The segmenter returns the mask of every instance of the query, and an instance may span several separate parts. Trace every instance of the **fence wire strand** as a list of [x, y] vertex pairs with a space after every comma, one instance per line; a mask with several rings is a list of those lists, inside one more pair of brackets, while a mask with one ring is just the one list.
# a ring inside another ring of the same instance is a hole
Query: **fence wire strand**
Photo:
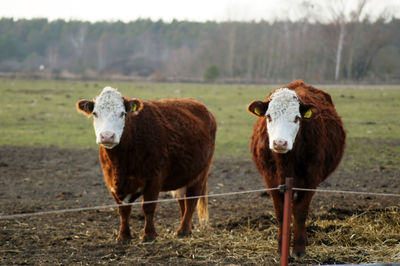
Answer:
[[294, 191], [299, 191], [318, 192], [327, 193], [346, 194], [355, 194], [367, 196], [376, 196], [395, 197], [400, 197], [400, 194], [389, 193], [385, 193], [367, 192], [353, 191], [335, 190], [329, 190], [317, 189], [299, 188], [293, 188]]
[[114, 204], [98, 206], [86, 207], [82, 207], [69, 209], [65, 209], [46, 211], [38, 212], [26, 213], [7, 215], [0, 216], [0, 220], [21, 218], [34, 216], [38, 216], [52, 214], [60, 214], [74, 212], [86, 211], [113, 208], [124, 206], [131, 206], [144, 204], [159, 203], [171, 202], [179, 200], [191, 199], [208, 198], [227, 196], [244, 194], [260, 192], [265, 192], [269, 191], [278, 190], [278, 188], [267, 188], [263, 189], [251, 190], [244, 191], [230, 192], [214, 194], [210, 194], [198, 196], [186, 197], [179, 198], [159, 199], [151, 201], [135, 202], [130, 203]]
[[[111, 208], [115, 208], [123, 206], [131, 206], [154, 203], [162, 203], [188, 199], [210, 198], [228, 196], [261, 192], [273, 191], [282, 189], [280, 186], [275, 188], [269, 188], [253, 190], [242, 191], [221, 193], [179, 198], [160, 199], [152, 201], [133, 202], [131, 203], [115, 204], [87, 207], [83, 207], [68, 209], [52, 210], [48, 211], [25, 213], [18, 214], [4, 215], [0, 216], [0, 220], [13, 219], [23, 218], [37, 216], [55, 214], [59, 214], [75, 212], [85, 211], [106, 209]], [[325, 193], [348, 194], [353, 194], [367, 196], [399, 197], [400, 199], [400, 194], [388, 193], [364, 192], [354, 191], [332, 190], [317, 189], [299, 188], [293, 188], [292, 191], [299, 191], [312, 192]]]

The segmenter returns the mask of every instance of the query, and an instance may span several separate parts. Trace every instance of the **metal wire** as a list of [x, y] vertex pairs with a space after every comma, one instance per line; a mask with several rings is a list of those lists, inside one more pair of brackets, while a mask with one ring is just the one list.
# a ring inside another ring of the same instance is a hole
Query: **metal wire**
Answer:
[[[11, 219], [23, 218], [37, 216], [53, 214], [60, 214], [74, 212], [96, 210], [104, 209], [113, 208], [124, 206], [131, 206], [144, 204], [172, 202], [172, 201], [188, 199], [196, 199], [208, 197], [209, 198], [227, 196], [244, 194], [260, 192], [264, 192], [276, 190], [281, 190], [281, 186], [274, 188], [269, 188], [253, 190], [242, 191], [232, 192], [213, 194], [198, 196], [178, 198], [164, 199], [160, 199], [152, 201], [135, 202], [131, 203], [116, 204], [97, 206], [87, 207], [83, 207], [68, 209], [53, 210], [47, 211], [27, 213], [7, 215], [0, 216], [0, 220]], [[332, 190], [315, 189], [301, 188], [293, 188], [293, 191], [307, 191], [323, 193], [351, 194], [375, 196], [392, 197], [399, 197], [400, 199], [400, 194], [387, 193], [365, 192], [352, 191]]]
[[306, 191], [317, 192], [328, 193], [347, 194], [352, 194], [365, 195], [376, 196], [395, 197], [400, 197], [400, 194], [386, 193], [367, 192], [350, 191], [336, 190], [329, 190], [317, 189], [299, 188], [293, 188], [294, 191]]
[[113, 208], [124, 206], [131, 206], [145, 204], [170, 202], [178, 200], [193, 199], [205, 198], [205, 197], [209, 198], [227, 196], [243, 194], [271, 191], [274, 190], [278, 190], [278, 188], [266, 188], [264, 189], [250, 190], [244, 191], [232, 192], [213, 194], [204, 195], [188, 197], [179, 198], [161, 199], [150, 201], [136, 202], [119, 204], [115, 204], [98, 206], [86, 207], [82, 207], [70, 209], [64, 209], [47, 211], [27, 213], [7, 215], [0, 216], [0, 220], [22, 218], [34, 216], [38, 216], [52, 214], [60, 214], [74, 212], [94, 210]]

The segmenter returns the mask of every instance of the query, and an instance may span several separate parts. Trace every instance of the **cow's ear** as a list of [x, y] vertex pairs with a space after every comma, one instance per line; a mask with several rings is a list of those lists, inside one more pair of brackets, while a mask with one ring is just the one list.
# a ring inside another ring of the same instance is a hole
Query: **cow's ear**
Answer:
[[269, 102], [257, 101], [252, 101], [248, 106], [247, 110], [251, 113], [259, 117], [264, 117], [268, 109]]
[[135, 114], [137, 114], [141, 111], [143, 107], [143, 103], [141, 100], [134, 98], [124, 98], [124, 103], [126, 110], [127, 113], [132, 112]]
[[302, 118], [308, 119], [310, 118], [314, 118], [320, 113], [320, 109], [314, 105], [312, 104], [302, 104], [301, 102], [300, 107], [300, 111]]
[[94, 103], [93, 101], [85, 100], [81, 100], [76, 103], [76, 107], [78, 111], [88, 116], [90, 116], [92, 114], [94, 107]]

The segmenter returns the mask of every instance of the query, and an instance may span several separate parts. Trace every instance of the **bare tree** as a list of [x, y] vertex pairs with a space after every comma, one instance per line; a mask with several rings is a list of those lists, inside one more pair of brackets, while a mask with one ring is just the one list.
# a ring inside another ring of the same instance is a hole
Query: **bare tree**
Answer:
[[83, 73], [85, 69], [84, 63], [83, 56], [85, 46], [85, 42], [88, 31], [88, 25], [86, 24], [80, 24], [79, 29], [77, 33], [73, 35], [72, 36], [71, 34], [69, 39], [76, 54], [77, 58], [76, 62], [75, 71]]
[[[365, 6], [369, 0], [357, 0], [356, 9], [348, 13], [348, 6], [350, 2], [345, 0], [331, 1], [327, 1], [315, 3], [309, 0], [307, 0], [302, 2], [302, 7], [307, 10], [306, 14], [312, 17], [313, 19], [322, 23], [333, 23], [338, 29], [338, 33], [335, 57], [335, 70], [334, 77], [337, 82], [340, 78], [340, 75], [342, 67], [342, 62], [343, 52], [347, 36], [353, 36], [353, 40], [355, 39], [353, 33], [349, 34], [348, 29], [348, 23], [353, 22], [359, 22]], [[355, 47], [355, 42], [350, 43], [349, 55], [347, 64], [348, 72], [348, 76], [353, 63], [352, 59]], [[328, 16], [320, 16], [324, 13], [330, 14]]]
[[75, 35], [71, 35], [70, 37], [70, 41], [78, 57], [81, 57], [83, 53], [84, 49], [86, 36], [88, 31], [88, 25], [86, 24], [81, 24], [80, 28], [79, 26], [79, 30]]
[[230, 23], [229, 27], [228, 40], [228, 56], [227, 69], [230, 76], [231, 77], [235, 76], [234, 75], [234, 67], [235, 59], [236, 39], [236, 23]]
[[350, 18], [350, 19], [354, 26], [352, 30], [351, 34], [349, 34], [349, 38], [348, 43], [349, 50], [347, 58], [348, 58], [347, 65], [347, 79], [352, 79], [353, 59], [356, 46], [359, 41], [361, 28], [360, 26], [361, 20], [361, 16], [363, 12], [365, 6], [367, 2], [367, 0], [360, 0], [356, 9], [351, 13]]
[[339, 30], [339, 35], [337, 47], [336, 57], [335, 74], [335, 80], [338, 81], [339, 79], [341, 62], [343, 47], [344, 43], [344, 39], [346, 31], [346, 24], [344, 18], [344, 16], [340, 16], [339, 19], [338, 24], [339, 22], [339, 26], [340, 32]]
[[[346, 4], [348, 3], [343, 0], [341, 0], [339, 1], [330, 2], [329, 6], [327, 8], [328, 11], [331, 16], [332, 23], [334, 23], [339, 28], [339, 32], [337, 42], [335, 66], [335, 81], [338, 81], [340, 77], [341, 62], [342, 60], [343, 48], [345, 40], [346, 30]], [[331, 3], [336, 3], [334, 4]]]
[[99, 40], [97, 44], [97, 69], [98, 71], [102, 71], [105, 67], [107, 63], [107, 53], [108, 51], [107, 46], [107, 42], [110, 38], [110, 35], [107, 33], [103, 33]]

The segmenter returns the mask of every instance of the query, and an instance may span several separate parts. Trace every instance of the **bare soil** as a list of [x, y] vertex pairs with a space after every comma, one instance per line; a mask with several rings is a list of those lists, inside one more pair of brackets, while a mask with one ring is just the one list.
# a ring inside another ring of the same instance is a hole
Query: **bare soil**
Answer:
[[[271, 200], [266, 193], [257, 192], [209, 198], [210, 224], [206, 227], [198, 227], [197, 217], [192, 237], [179, 238], [174, 235], [180, 220], [178, 204], [174, 202], [158, 204], [156, 214], [157, 241], [143, 244], [140, 239], [143, 232], [144, 219], [140, 206], [134, 207], [131, 217], [131, 230], [134, 237], [130, 244], [120, 244], [115, 241], [119, 227], [119, 218], [116, 208], [53, 214], [12, 219], [0, 219], [0, 265], [97, 265], [101, 264], [158, 265], [207, 265], [211, 264], [234, 265], [277, 265], [280, 257], [276, 252], [276, 223]], [[0, 216], [14, 214], [114, 204], [104, 184], [96, 150], [83, 149], [36, 148], [24, 147], [0, 147]], [[398, 215], [399, 198], [329, 193], [317, 193], [313, 199], [308, 227], [310, 244], [306, 258], [291, 258], [291, 265], [372, 262], [378, 260], [373, 252], [351, 252], [352, 246], [336, 246], [323, 241], [316, 245], [318, 234], [333, 232], [335, 228], [320, 226], [321, 222], [341, 221], [362, 216], [367, 218], [388, 217], [383, 223], [393, 227], [393, 215]], [[252, 190], [264, 188], [263, 182], [249, 157], [244, 159], [226, 158], [215, 160], [209, 178], [209, 194]], [[383, 192], [400, 194], [399, 169], [363, 169], [354, 173], [349, 169], [340, 168], [322, 185], [321, 189]], [[367, 249], [377, 245], [385, 247], [388, 255], [382, 259], [388, 261], [400, 260], [400, 240], [392, 236], [390, 241], [373, 240], [365, 244]], [[334, 254], [324, 251], [320, 246], [332, 246]], [[170, 198], [169, 193], [162, 193], [159, 198]]]

